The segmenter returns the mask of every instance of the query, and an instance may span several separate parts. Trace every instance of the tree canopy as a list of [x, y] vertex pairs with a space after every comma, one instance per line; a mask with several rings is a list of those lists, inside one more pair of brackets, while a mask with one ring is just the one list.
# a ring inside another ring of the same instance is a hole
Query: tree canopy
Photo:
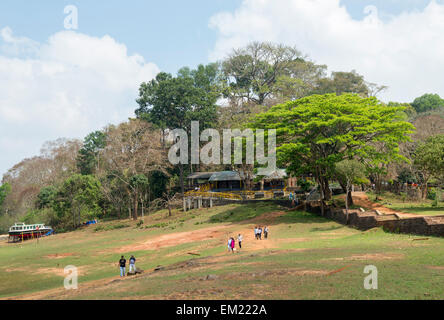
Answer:
[[215, 124], [217, 117], [217, 109], [216, 102], [220, 95], [220, 90], [218, 86], [218, 72], [217, 65], [213, 64], [206, 66], [200, 65], [195, 71], [188, 68], [184, 68], [180, 70], [177, 77], [174, 77], [170, 74], [162, 72], [157, 75], [155, 79], [147, 83], [142, 83], [139, 90], [139, 97], [137, 100], [139, 107], [135, 112], [138, 118], [148, 120], [163, 129], [172, 129], [181, 128], [186, 130], [190, 129], [191, 121], [199, 121], [202, 128], [210, 127]]
[[333, 177], [335, 164], [345, 159], [356, 156], [366, 158], [381, 153], [372, 143], [384, 142], [387, 148], [396, 153], [400, 142], [409, 140], [409, 134], [415, 129], [410, 123], [403, 121], [397, 121], [397, 113], [403, 110], [403, 107], [389, 107], [381, 103], [375, 98], [363, 98], [355, 94], [345, 94], [337, 96], [336, 94], [328, 94], [324, 95], [315, 95], [275, 106], [267, 112], [257, 115], [252, 123], [253, 128], [277, 129], [278, 161], [287, 167], [287, 171], [296, 175], [312, 173], [320, 185], [326, 199], [330, 199], [330, 193], [328, 181]]
[[412, 104], [413, 107], [418, 113], [433, 110], [442, 107], [444, 107], [444, 99], [443, 99], [437, 94], [424, 94], [423, 96], [416, 98]]
[[426, 196], [427, 182], [432, 178], [439, 179], [442, 183], [444, 180], [444, 135], [437, 135], [427, 138], [425, 142], [420, 142], [417, 147], [414, 154], [414, 166], [419, 172], [423, 181], [423, 186], [424, 186], [422, 195], [424, 199]]

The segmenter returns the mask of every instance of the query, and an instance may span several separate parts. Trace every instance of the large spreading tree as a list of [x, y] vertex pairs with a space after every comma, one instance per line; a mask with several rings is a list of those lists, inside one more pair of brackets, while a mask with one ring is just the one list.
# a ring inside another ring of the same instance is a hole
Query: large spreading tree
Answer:
[[[320, 187], [322, 198], [326, 200], [331, 199], [330, 181], [335, 178], [335, 167], [338, 162], [356, 157], [362, 159], [380, 157], [384, 157], [383, 153], [390, 155], [397, 154], [399, 143], [407, 141], [414, 128], [410, 123], [398, 119], [400, 111], [405, 109], [401, 107], [390, 107], [381, 103], [375, 98], [363, 98], [356, 94], [326, 94], [311, 96], [272, 107], [268, 112], [258, 115], [252, 123], [252, 128], [263, 129], [277, 129], [277, 140], [278, 145], [277, 154], [279, 163], [287, 167], [288, 172], [295, 175], [310, 174], [314, 176]], [[380, 151], [375, 147], [379, 143], [384, 143], [384, 151]]]
[[[191, 126], [191, 121], [199, 121], [201, 130], [208, 128], [214, 127], [217, 120], [217, 101], [221, 94], [220, 89], [219, 69], [217, 64], [211, 64], [206, 66], [200, 65], [195, 71], [188, 68], [182, 68], [175, 77], [167, 73], [160, 73], [151, 81], [140, 85], [138, 102], [139, 108], [135, 111], [138, 118], [146, 120], [165, 130], [184, 129], [190, 138]], [[179, 165], [180, 173], [180, 182], [182, 194], [184, 194], [184, 163]]]

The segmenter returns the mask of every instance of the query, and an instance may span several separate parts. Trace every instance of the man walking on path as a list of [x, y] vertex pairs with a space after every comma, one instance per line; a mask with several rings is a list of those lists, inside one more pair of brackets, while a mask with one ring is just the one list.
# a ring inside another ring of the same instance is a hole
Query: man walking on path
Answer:
[[238, 238], [239, 247], [241, 250], [242, 246], [243, 236], [240, 234], [239, 233]]
[[123, 255], [122, 257], [121, 255], [121, 259], [119, 260], [120, 272], [120, 276], [123, 277], [125, 276], [126, 270], [126, 260]]
[[268, 239], [268, 236], [269, 230], [267, 226], [265, 226], [264, 231], [264, 238], [267, 239]]
[[254, 234], [257, 241], [258, 238], [258, 228], [259, 227], [255, 226], [254, 230]]
[[259, 241], [260, 240], [262, 240], [262, 227], [259, 227], [258, 232]]
[[132, 255], [129, 261], [129, 273], [136, 273], [136, 268], [135, 266], [136, 258]]
[[229, 252], [232, 251], [232, 245], [231, 241], [232, 243], [232, 239], [231, 236], [228, 240], [228, 250]]

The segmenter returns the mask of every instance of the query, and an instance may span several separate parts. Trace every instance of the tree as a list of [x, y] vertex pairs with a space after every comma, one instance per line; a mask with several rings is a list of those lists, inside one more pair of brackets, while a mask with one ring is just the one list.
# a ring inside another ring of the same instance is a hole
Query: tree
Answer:
[[276, 81], [275, 89], [273, 93], [276, 96], [280, 98], [280, 102], [284, 102], [290, 100], [296, 100], [302, 98], [311, 94], [316, 87], [320, 79], [325, 77], [327, 66], [325, 65], [318, 65], [313, 62], [300, 58], [296, 58], [288, 67], [283, 74], [279, 75]]
[[436, 109], [442, 107], [444, 107], [444, 99], [440, 99], [442, 98], [437, 94], [424, 94], [423, 96], [416, 98], [412, 104], [413, 108], [419, 113], [428, 111]]
[[48, 186], [50, 187], [45, 187], [41, 189], [40, 193], [38, 195], [37, 205], [38, 209], [42, 209], [44, 208], [51, 207], [53, 204], [57, 194], [57, 188], [54, 186]]
[[225, 79], [226, 86], [224, 92], [224, 96], [230, 100], [232, 104], [249, 105], [263, 105], [267, 99], [271, 98], [277, 94], [287, 96], [298, 97], [304, 93], [313, 81], [313, 75], [322, 75], [326, 66], [317, 66], [311, 62], [307, 62], [303, 59], [302, 55], [296, 48], [282, 45], [277, 45], [267, 42], [253, 42], [243, 48], [235, 49], [222, 63], [222, 69]]
[[432, 177], [438, 179], [444, 179], [444, 135], [438, 135], [429, 137], [425, 142], [420, 142], [415, 151], [414, 156], [414, 166], [420, 174], [421, 180], [422, 198], [425, 199], [427, 195], [428, 182]]
[[405, 120], [411, 119], [416, 117], [417, 113], [415, 109], [413, 108], [411, 104], [407, 103], [391, 102], [389, 102], [388, 105], [390, 107], [404, 107], [405, 109], [400, 116], [402, 116], [404, 119]]
[[[167, 129], [184, 129], [190, 137], [191, 121], [199, 121], [201, 130], [208, 128], [213, 127], [217, 120], [217, 107], [216, 103], [220, 95], [220, 90], [218, 86], [218, 73], [217, 65], [213, 64], [206, 66], [200, 65], [197, 70], [191, 70], [188, 68], [182, 68], [179, 72], [177, 78], [167, 73], [159, 73], [156, 78], [148, 83], [142, 83], [139, 90], [139, 99], [137, 99], [139, 107], [135, 112], [138, 118], [146, 120], [161, 128], [163, 132]], [[182, 196], [184, 193], [184, 163], [179, 165], [180, 171], [180, 181]]]
[[379, 102], [376, 98], [363, 98], [355, 94], [345, 94], [338, 96], [335, 94], [315, 95], [272, 107], [268, 112], [258, 115], [250, 126], [259, 129], [277, 129], [277, 152], [278, 162], [287, 167], [287, 173], [295, 175], [313, 174], [320, 187], [322, 199], [329, 200], [331, 196], [331, 191], [329, 187], [329, 182], [334, 176], [336, 163], [357, 156], [361, 158], [366, 158], [379, 153], [374, 144], [376, 142], [384, 142], [387, 148], [396, 152], [400, 142], [409, 140], [409, 135], [414, 128], [411, 124], [403, 121], [396, 121], [398, 112], [404, 109], [400, 107], [388, 107]]
[[[128, 209], [131, 217], [136, 220], [138, 217], [138, 206], [140, 199], [140, 186], [138, 181], [141, 181], [141, 175], [149, 176], [151, 172], [158, 171], [168, 174], [167, 170], [169, 165], [166, 155], [166, 150], [163, 149], [159, 138], [159, 132], [153, 128], [151, 124], [145, 121], [137, 119], [132, 119], [127, 122], [123, 123], [118, 126], [110, 126], [105, 129], [106, 139], [106, 147], [100, 153], [103, 163], [98, 174], [105, 186], [106, 193], [109, 200], [120, 193], [114, 194], [115, 191], [123, 189], [126, 193], [132, 204]], [[133, 210], [131, 215], [131, 206]]]
[[365, 173], [365, 166], [361, 163], [355, 160], [346, 159], [341, 161], [336, 164], [336, 171], [339, 175], [343, 177], [346, 183], [346, 224], [348, 224], [349, 212], [349, 203], [353, 204], [352, 197], [352, 193], [351, 195], [353, 184], [358, 183], [362, 183], [366, 181]]
[[11, 191], [11, 187], [9, 183], [6, 183], [0, 186], [0, 208], [2, 207], [3, 203], [4, 203], [6, 198]]
[[58, 184], [62, 182], [73, 174], [77, 172], [76, 163], [76, 157], [82, 143], [78, 140], [58, 139], [54, 141], [46, 142], [41, 149], [41, 155], [31, 158], [22, 160], [21, 162], [13, 166], [3, 177], [2, 183], [10, 183], [11, 191], [4, 204], [10, 214], [18, 219], [30, 210], [34, 209], [38, 194], [42, 188], [52, 185]]
[[[52, 206], [58, 217], [62, 228], [70, 229], [74, 229], [78, 227], [83, 219], [92, 219], [100, 217], [102, 213], [102, 209], [100, 203], [102, 199], [101, 186], [100, 182], [94, 177], [90, 175], [86, 175], [75, 174], [63, 182], [63, 183], [58, 189]], [[72, 226], [69, 221], [72, 220]]]
[[132, 176], [130, 179], [130, 186], [133, 190], [135, 197], [134, 204], [135, 202], [135, 207], [134, 211], [137, 212], [138, 210], [137, 208], [139, 201], [142, 202], [142, 217], [144, 217], [144, 204], [145, 200], [144, 193], [143, 191], [149, 188], [149, 182], [147, 177], [143, 174], [139, 174]]
[[99, 151], [105, 147], [105, 134], [101, 131], [96, 131], [89, 134], [84, 140], [82, 148], [79, 150], [77, 160], [77, 166], [81, 174], [86, 175], [93, 174], [96, 170], [99, 163], [98, 159]]
[[317, 83], [316, 88], [311, 92], [314, 94], [320, 94], [335, 93], [338, 95], [345, 93], [354, 93], [359, 95], [362, 97], [368, 97], [370, 94], [370, 90], [367, 84], [364, 79], [364, 77], [360, 75], [354, 71], [348, 72], [332, 72], [331, 78], [320, 78]]

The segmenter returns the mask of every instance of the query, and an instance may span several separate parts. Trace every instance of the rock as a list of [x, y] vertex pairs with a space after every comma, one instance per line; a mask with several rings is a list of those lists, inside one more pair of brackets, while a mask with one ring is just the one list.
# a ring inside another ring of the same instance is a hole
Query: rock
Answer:
[[160, 271], [165, 269], [166, 268], [162, 266], [158, 266], [153, 270], [156, 271]]
[[207, 275], [205, 279], [206, 280], [215, 280], [219, 278], [218, 276], [214, 275]]

